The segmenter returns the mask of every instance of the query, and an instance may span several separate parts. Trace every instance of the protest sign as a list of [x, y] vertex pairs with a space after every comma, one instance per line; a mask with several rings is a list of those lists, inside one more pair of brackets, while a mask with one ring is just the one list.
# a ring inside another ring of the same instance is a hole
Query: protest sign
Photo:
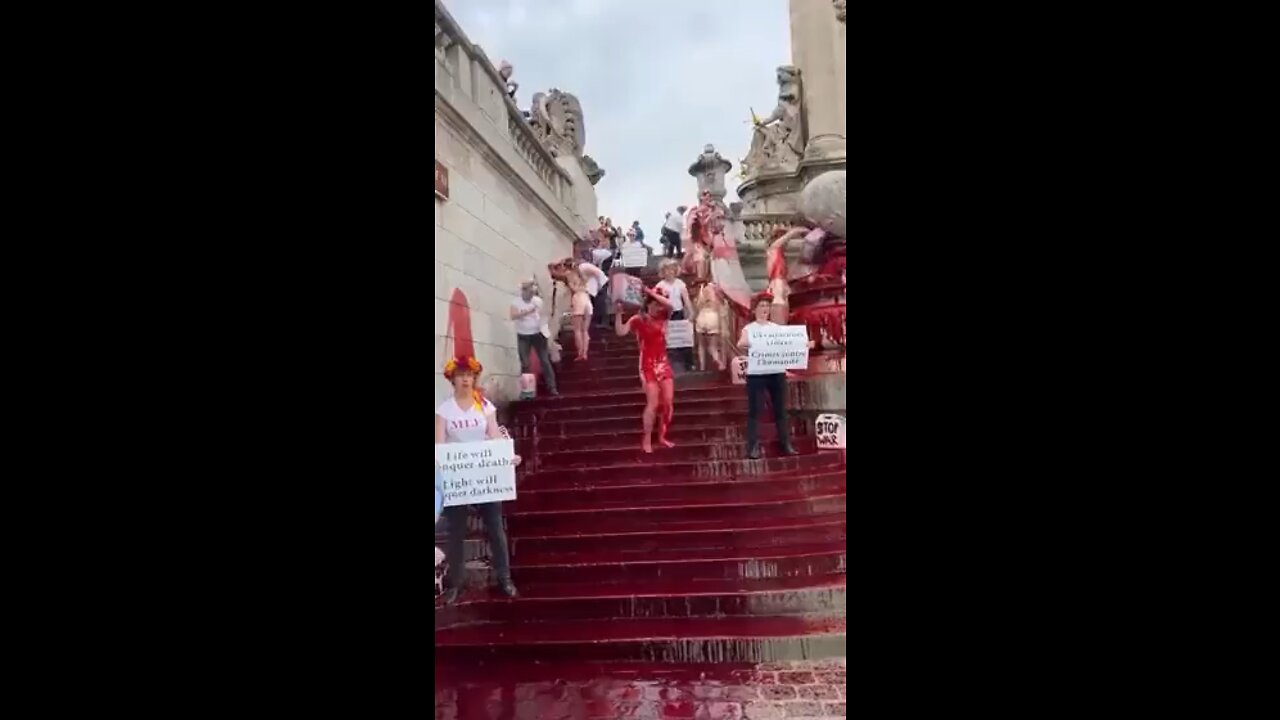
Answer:
[[666, 340], [667, 349], [686, 348], [691, 348], [694, 344], [694, 334], [692, 322], [688, 320], [672, 320], [667, 323]]
[[629, 247], [623, 248], [621, 255], [622, 265], [627, 268], [642, 268], [647, 266], [648, 260], [648, 251], [646, 247], [642, 245], [634, 245]]
[[737, 356], [732, 359], [731, 366], [731, 383], [737, 385], [745, 385], [748, 360], [747, 356]]
[[815, 423], [818, 450], [845, 449], [845, 429], [846, 425], [844, 416], [836, 414], [820, 414]]
[[435, 457], [443, 478], [444, 506], [448, 507], [515, 500], [516, 496], [513, 442], [509, 438], [478, 442], [436, 444]]
[[755, 326], [749, 327], [748, 374], [755, 374], [781, 372], [787, 370], [802, 370], [808, 367], [809, 340], [805, 326], [772, 325], [763, 327]]

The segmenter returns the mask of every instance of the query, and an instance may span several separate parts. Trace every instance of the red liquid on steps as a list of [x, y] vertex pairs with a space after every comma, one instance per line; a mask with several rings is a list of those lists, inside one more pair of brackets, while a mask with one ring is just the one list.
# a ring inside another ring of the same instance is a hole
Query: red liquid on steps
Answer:
[[[506, 506], [514, 578], [523, 596], [510, 601], [484, 585], [494, 579], [476, 569], [457, 606], [436, 609], [437, 718], [645, 717], [742, 718], [752, 704], [815, 702], [831, 715], [843, 715], [843, 663], [825, 666], [830, 684], [765, 695], [755, 686], [776, 685], [778, 672], [763, 664], [844, 656], [845, 512], [844, 452], [816, 454], [811, 429], [793, 421], [791, 433], [801, 457], [779, 457], [771, 411], [760, 413], [763, 460], [745, 459], [746, 393], [721, 374], [678, 376], [674, 420], [668, 436], [678, 445], [643, 457], [638, 449], [643, 396], [636, 373], [635, 339], [593, 332], [589, 362], [575, 362], [571, 336], [561, 336], [565, 361], [556, 368], [562, 396], [515, 403], [509, 428], [526, 463], [519, 476], [520, 499]], [[483, 534], [475, 524], [467, 541], [484, 555]], [[812, 708], [792, 705], [784, 712], [803, 712]]]

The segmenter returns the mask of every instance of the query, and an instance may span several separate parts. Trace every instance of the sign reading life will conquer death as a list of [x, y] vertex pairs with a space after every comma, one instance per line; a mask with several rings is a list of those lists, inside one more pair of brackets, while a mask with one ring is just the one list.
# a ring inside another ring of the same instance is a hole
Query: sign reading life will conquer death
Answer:
[[439, 444], [435, 446], [435, 457], [443, 478], [444, 507], [516, 500], [515, 469], [512, 464], [514, 453], [513, 442], [509, 438], [479, 442]]
[[692, 322], [688, 320], [672, 320], [667, 322], [666, 339], [666, 344], [669, 349], [686, 348], [692, 348], [694, 345], [694, 335]]
[[747, 353], [749, 374], [766, 373], [808, 369], [809, 340], [806, 327], [801, 325], [773, 325], [764, 327], [750, 327], [749, 332], [749, 347]]

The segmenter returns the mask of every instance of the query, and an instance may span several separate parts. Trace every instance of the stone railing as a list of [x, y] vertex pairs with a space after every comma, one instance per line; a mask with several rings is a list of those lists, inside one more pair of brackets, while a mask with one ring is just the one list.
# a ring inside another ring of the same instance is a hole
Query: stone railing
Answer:
[[[494, 123], [501, 135], [505, 137], [556, 199], [566, 206], [573, 206], [573, 184], [568, 173], [557, 163], [555, 158], [536, 136], [516, 104], [506, 93], [506, 83], [485, 53], [470, 41], [440, 0], [435, 1], [435, 57], [458, 81], [455, 86], [461, 93], [483, 109], [495, 110]], [[485, 79], [497, 87], [501, 108], [493, 107], [495, 103], [481, 92], [487, 84]], [[506, 122], [502, 122], [501, 115], [505, 115]]]
[[766, 247], [769, 243], [773, 232], [778, 229], [785, 229], [791, 227], [790, 222], [793, 216], [789, 214], [772, 214], [770, 215], [744, 215], [742, 219], [743, 227], [742, 244], [753, 247]]

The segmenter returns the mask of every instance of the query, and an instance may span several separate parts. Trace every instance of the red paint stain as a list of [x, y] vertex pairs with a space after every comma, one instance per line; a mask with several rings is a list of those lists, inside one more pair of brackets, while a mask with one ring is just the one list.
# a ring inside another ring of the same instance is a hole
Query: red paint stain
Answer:
[[[452, 293], [450, 303], [448, 325], [446, 336], [452, 338], [454, 345], [453, 357], [474, 357], [474, 348], [471, 327], [470, 308], [465, 294], [459, 289], [455, 288]], [[446, 352], [446, 360], [449, 358]]]

